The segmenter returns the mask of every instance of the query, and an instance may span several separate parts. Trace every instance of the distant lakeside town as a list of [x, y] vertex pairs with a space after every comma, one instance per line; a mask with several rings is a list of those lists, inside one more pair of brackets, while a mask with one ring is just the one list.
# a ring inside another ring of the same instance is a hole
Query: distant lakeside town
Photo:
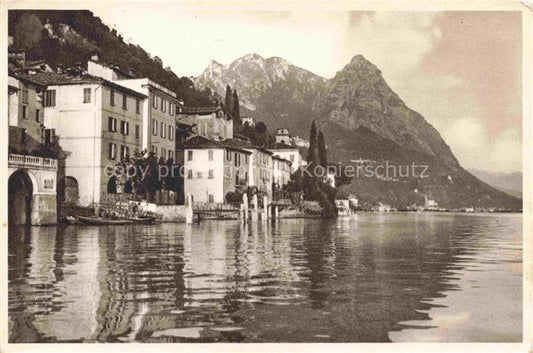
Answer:
[[[12, 48], [9, 52], [8, 90], [9, 150], [9, 198], [10, 224], [56, 224], [58, 220], [96, 222], [147, 219], [190, 222], [203, 219], [249, 219], [284, 217], [328, 217], [346, 216], [357, 210], [388, 212], [398, 210], [382, 202], [364, 210], [358, 203], [357, 195], [338, 195], [335, 188], [350, 181], [345, 170], [336, 170], [327, 160], [327, 150], [322, 131], [312, 122], [309, 139], [291, 135], [289, 130], [280, 125], [270, 137], [264, 124], [239, 113], [238, 93], [228, 85], [225, 99], [204, 107], [187, 107], [177, 93], [148, 77], [138, 77], [134, 71], [101, 61], [99, 53], [95, 52], [82, 64], [53, 70], [45, 60], [27, 61], [24, 52]], [[424, 205], [414, 205], [404, 211], [447, 211], [426, 195]], [[322, 168], [322, 175], [304, 175], [307, 167]], [[463, 208], [454, 211], [473, 212], [475, 208]]]

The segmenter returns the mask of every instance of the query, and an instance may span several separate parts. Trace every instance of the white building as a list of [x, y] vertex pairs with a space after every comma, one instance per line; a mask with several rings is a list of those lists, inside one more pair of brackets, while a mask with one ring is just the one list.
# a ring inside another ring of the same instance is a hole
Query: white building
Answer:
[[101, 78], [87, 75], [75, 77], [54, 73], [40, 73], [30, 76], [47, 87], [44, 96], [44, 126], [55, 129], [55, 133], [59, 138], [61, 147], [66, 153], [65, 170], [66, 182], [78, 187], [79, 204], [87, 206], [92, 203], [99, 203], [103, 194], [114, 191], [110, 182], [110, 176], [106, 174], [107, 168], [115, 166], [120, 159], [141, 149], [141, 136], [142, 115], [137, 103], [146, 100], [146, 96], [135, 91]]
[[272, 152], [276, 156], [280, 157], [287, 160], [291, 162], [291, 173], [293, 173], [303, 166], [307, 164], [303, 158], [298, 148], [293, 146], [288, 145], [283, 143], [277, 143], [274, 145], [269, 147], [268, 150]]
[[282, 143], [287, 145], [291, 145], [292, 143], [292, 139], [289, 133], [289, 130], [285, 128], [278, 128], [276, 131], [275, 140], [276, 138], [276, 143]]
[[176, 122], [176, 115], [181, 109], [182, 101], [178, 99], [177, 94], [171, 90], [147, 78], [132, 78], [130, 74], [123, 71], [118, 68], [103, 64], [91, 59], [88, 63], [88, 74], [103, 78], [126, 88], [137, 92], [144, 96], [148, 97], [148, 99], [140, 99], [135, 102], [135, 111], [140, 113], [142, 117], [142, 145], [142, 149], [154, 153], [157, 157], [161, 157], [165, 160], [169, 158], [176, 159], [176, 144], [175, 140]]
[[193, 198], [193, 202], [210, 203], [221, 203], [225, 202], [226, 195], [239, 189], [243, 190], [248, 186], [249, 174], [249, 163], [251, 152], [240, 148], [225, 145], [220, 142], [211, 140], [202, 136], [195, 136], [184, 142], [184, 195], [191, 194]]

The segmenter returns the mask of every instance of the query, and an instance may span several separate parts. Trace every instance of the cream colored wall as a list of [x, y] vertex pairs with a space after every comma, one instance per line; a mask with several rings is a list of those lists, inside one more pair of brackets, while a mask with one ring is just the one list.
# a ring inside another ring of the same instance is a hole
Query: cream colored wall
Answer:
[[[291, 168], [291, 173], [294, 173], [299, 167], [303, 165], [303, 161], [301, 156], [298, 150], [282, 150], [272, 149], [271, 151], [273, 152], [275, 156], [278, 156], [289, 161], [292, 163]], [[293, 160], [292, 162], [290, 157], [294, 155], [294, 162]]]
[[[43, 110], [41, 98], [37, 98], [36, 86], [19, 81], [19, 92], [11, 97], [13, 101], [18, 99], [18, 103], [13, 102], [13, 110], [18, 116], [17, 122], [15, 126], [26, 129], [26, 134], [38, 142], [42, 142], [42, 137], [43, 129], [41, 125], [43, 118]], [[28, 91], [28, 103], [23, 103], [23, 90], [25, 87]], [[27, 118], [23, 119], [23, 106], [27, 106]], [[37, 108], [40, 112], [40, 122], [36, 121], [36, 112]]]
[[[244, 173], [248, 171], [249, 169], [250, 158], [249, 157], [250, 155], [246, 153], [233, 150], [229, 150], [231, 154], [231, 160], [227, 160], [226, 153], [225, 151], [224, 156], [224, 196], [229, 192], [233, 192], [236, 190], [235, 177], [238, 170], [243, 179], [244, 177]], [[240, 155], [240, 166], [235, 166], [235, 161], [236, 155]], [[248, 181], [247, 185], [249, 185], [250, 175], [248, 175]], [[248, 162], [246, 159], [246, 155], [248, 155]]]
[[[157, 94], [158, 97], [163, 97], [167, 102], [166, 112], [162, 112], [161, 107], [161, 99], [159, 99], [158, 106], [157, 108], [153, 108], [153, 104], [152, 102], [154, 93], [151, 90], [149, 98], [149, 108], [148, 108], [150, 119], [148, 133], [148, 151], [150, 151], [152, 145], [157, 146], [158, 150], [158, 157], [161, 156], [161, 148], [165, 148], [166, 154], [165, 159], [168, 159], [168, 150], [174, 151], [174, 157], [175, 155], [176, 143], [174, 135], [173, 141], [169, 139], [169, 130], [168, 125], [172, 126], [172, 129], [175, 135], [175, 131], [176, 113], [172, 117], [169, 113], [169, 102], [170, 100], [168, 96], [161, 94]], [[152, 120], [155, 119], [158, 123], [157, 136], [153, 135], [152, 130]], [[165, 123], [165, 137], [161, 137], [161, 122]], [[177, 101], [171, 101], [175, 104]]]
[[[213, 194], [214, 198], [214, 202], [220, 203], [224, 202], [224, 166], [225, 150], [221, 149], [213, 149], [213, 160], [209, 161], [209, 149], [193, 149], [193, 160], [188, 162], [187, 158], [189, 150], [185, 150], [184, 177], [184, 190], [185, 194], [190, 193], [193, 197], [194, 202], [208, 202], [208, 194]], [[208, 179], [210, 169], [214, 169], [214, 179]], [[193, 175], [192, 179], [188, 179], [188, 171], [192, 169]], [[202, 173], [202, 178], [198, 180], [197, 175], [198, 171]]]
[[[93, 202], [99, 202], [100, 198], [99, 192], [101, 169], [101, 149], [102, 141], [100, 112], [102, 89], [97, 85], [78, 85], [68, 86], [49, 86], [48, 89], [56, 89], [56, 107], [45, 107], [45, 126], [56, 129], [56, 134], [59, 138], [59, 143], [68, 156], [65, 162], [65, 175], [74, 177], [78, 181], [80, 204], [87, 205]], [[83, 103], [83, 87], [92, 87], [91, 103]]]

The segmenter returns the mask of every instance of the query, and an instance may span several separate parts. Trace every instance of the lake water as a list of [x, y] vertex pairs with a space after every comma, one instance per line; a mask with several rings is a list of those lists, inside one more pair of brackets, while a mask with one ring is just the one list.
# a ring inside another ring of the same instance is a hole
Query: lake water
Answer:
[[9, 248], [9, 342], [20, 342], [380, 342], [522, 342], [522, 214], [448, 214], [430, 213], [384, 214], [361, 213], [350, 219], [332, 221], [295, 219], [244, 226], [237, 221], [207, 221], [196, 225], [173, 224], [97, 227], [85, 226], [10, 228]]

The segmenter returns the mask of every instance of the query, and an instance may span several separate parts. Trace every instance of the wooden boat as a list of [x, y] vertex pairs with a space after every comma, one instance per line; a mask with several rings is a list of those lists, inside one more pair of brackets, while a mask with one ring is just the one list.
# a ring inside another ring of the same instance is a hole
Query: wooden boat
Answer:
[[156, 220], [156, 218], [154, 217], [128, 217], [125, 216], [120, 218], [126, 220], [130, 221], [135, 224], [154, 224]]
[[79, 224], [80, 223], [86, 225], [124, 225], [131, 224], [134, 222], [133, 221], [125, 219], [112, 219], [96, 217], [89, 217], [77, 216]]

